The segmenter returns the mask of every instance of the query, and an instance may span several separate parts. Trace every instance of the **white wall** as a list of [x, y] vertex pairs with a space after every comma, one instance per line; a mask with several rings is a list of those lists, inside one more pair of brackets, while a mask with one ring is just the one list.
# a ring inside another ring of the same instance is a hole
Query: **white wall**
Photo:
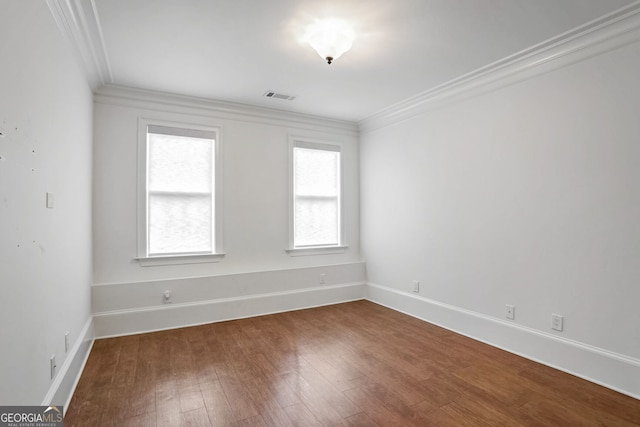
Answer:
[[[358, 135], [355, 124], [320, 119], [277, 111], [113, 87], [104, 87], [97, 94], [95, 100], [94, 192], [94, 312], [101, 313], [123, 309], [123, 301], [127, 310], [161, 305], [161, 288], [172, 289], [175, 303], [190, 303], [274, 292], [294, 291], [319, 285], [317, 274], [311, 283], [303, 273], [288, 276], [286, 283], [253, 275], [250, 283], [238, 275], [291, 269], [295, 270], [327, 266], [327, 283], [338, 284], [356, 281], [364, 282], [364, 267], [360, 264]], [[223, 151], [223, 233], [225, 258], [219, 263], [142, 267], [136, 260], [136, 202], [138, 117], [216, 126], [221, 128]], [[288, 244], [288, 146], [290, 133], [343, 143], [345, 218], [346, 241], [349, 247], [343, 254], [290, 257], [285, 251]], [[353, 271], [359, 271], [358, 278], [354, 280]]]
[[[585, 349], [591, 346], [631, 362], [640, 373], [640, 201], [640, 44], [636, 41], [605, 52], [582, 52], [580, 58], [560, 58], [560, 63], [513, 84], [438, 103], [400, 121], [370, 122], [361, 137], [362, 254], [367, 261], [368, 282], [392, 290], [411, 292], [413, 279], [421, 282], [421, 296], [434, 307], [448, 307], [451, 320], [457, 313], [472, 313], [476, 322], [504, 318], [505, 303], [516, 305], [515, 325], [580, 343]], [[564, 332], [555, 332], [550, 329], [552, 312], [565, 316]], [[637, 375], [626, 392], [640, 394]], [[443, 315], [439, 322], [451, 328], [454, 322]], [[502, 346], [518, 349], [505, 335]], [[536, 357], [553, 365], [554, 355]], [[472, 324], [457, 328], [472, 335]], [[428, 319], [431, 313], [417, 311], [412, 313]], [[476, 336], [487, 339], [480, 330]]]
[[[1, 0], [0, 5], [0, 131], [0, 217], [0, 401], [3, 405], [40, 405], [54, 382], [50, 378], [49, 357], [56, 353], [59, 379], [62, 367], [71, 364], [71, 351], [65, 355], [64, 333], [70, 331], [70, 344], [76, 349], [81, 345], [83, 329], [90, 318], [91, 247], [91, 186], [92, 94], [82, 72], [78, 67], [45, 2]], [[53, 210], [45, 208], [45, 195], [53, 192], [55, 201]], [[53, 403], [65, 404], [64, 398]]]

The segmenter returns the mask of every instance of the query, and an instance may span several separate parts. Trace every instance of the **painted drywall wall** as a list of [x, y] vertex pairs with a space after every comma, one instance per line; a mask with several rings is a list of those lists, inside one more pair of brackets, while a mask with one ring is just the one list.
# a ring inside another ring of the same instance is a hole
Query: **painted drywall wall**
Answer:
[[[359, 174], [357, 129], [355, 124], [330, 121], [271, 110], [221, 104], [216, 102], [113, 87], [99, 89], [95, 99], [94, 205], [94, 312], [118, 310], [124, 301], [136, 301], [134, 306], [128, 305], [127, 310], [161, 305], [162, 301], [158, 286], [170, 286], [177, 302], [190, 303], [279, 291], [284, 286], [290, 291], [320, 284], [319, 280], [274, 284], [268, 274], [273, 271], [349, 264], [361, 262], [359, 246]], [[222, 187], [224, 258], [221, 262], [183, 265], [142, 266], [134, 259], [137, 255], [137, 222], [136, 218], [138, 122], [140, 117], [173, 122], [216, 126], [221, 129], [223, 178]], [[344, 180], [343, 184], [346, 240], [348, 248], [344, 253], [293, 257], [287, 254], [289, 206], [288, 150], [290, 134], [343, 143]], [[249, 287], [240, 284], [235, 275], [249, 274], [253, 281]], [[355, 267], [360, 273], [360, 282], [364, 283], [364, 267]]]
[[[515, 324], [638, 360], [640, 356], [640, 310], [636, 307], [640, 298], [640, 161], [640, 83], [640, 43], [624, 41], [624, 45], [607, 52], [588, 52], [577, 62], [566, 60], [561, 67], [513, 84], [449, 102], [443, 102], [402, 121], [389, 121], [376, 128], [374, 122], [361, 136], [361, 206], [362, 248], [370, 283], [405, 292], [412, 292], [412, 280], [420, 281], [420, 296], [431, 301], [497, 319], [504, 319], [505, 304], [515, 305]], [[551, 313], [564, 315], [564, 332], [551, 331]]]
[[[0, 405], [41, 405], [54, 381], [50, 377], [49, 357], [55, 353], [58, 374], [71, 353], [65, 353], [64, 334], [70, 332], [70, 346], [76, 348], [82, 331], [90, 318], [91, 244], [92, 93], [84, 77], [45, 2], [1, 0], [0, 6], [0, 152], [0, 323]], [[46, 192], [53, 193], [53, 208], [46, 208]]]

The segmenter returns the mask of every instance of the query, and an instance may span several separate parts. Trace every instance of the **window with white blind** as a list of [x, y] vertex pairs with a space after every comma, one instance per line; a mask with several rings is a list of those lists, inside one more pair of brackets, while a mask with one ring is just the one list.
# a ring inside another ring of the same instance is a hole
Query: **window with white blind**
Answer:
[[141, 120], [140, 150], [139, 245], [139, 259], [143, 265], [217, 261], [221, 255], [217, 195], [219, 168], [219, 132], [217, 128], [169, 125]]
[[343, 250], [342, 232], [341, 167], [341, 146], [292, 138], [291, 143], [291, 232], [289, 253], [293, 255], [318, 253], [318, 249], [327, 250], [336, 249]]

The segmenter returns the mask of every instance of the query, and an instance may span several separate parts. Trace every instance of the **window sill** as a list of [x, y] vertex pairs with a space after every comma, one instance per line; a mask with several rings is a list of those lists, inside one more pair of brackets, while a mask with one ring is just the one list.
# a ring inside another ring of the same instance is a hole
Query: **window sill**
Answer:
[[135, 258], [140, 264], [143, 267], [165, 265], [196, 264], [194, 263], [212, 263], [219, 262], [224, 258], [225, 254], [210, 254], [188, 255], [155, 256], [151, 257], [141, 257]]
[[297, 256], [320, 255], [337, 254], [344, 253], [349, 246], [320, 246], [318, 247], [296, 248], [284, 249], [290, 256]]

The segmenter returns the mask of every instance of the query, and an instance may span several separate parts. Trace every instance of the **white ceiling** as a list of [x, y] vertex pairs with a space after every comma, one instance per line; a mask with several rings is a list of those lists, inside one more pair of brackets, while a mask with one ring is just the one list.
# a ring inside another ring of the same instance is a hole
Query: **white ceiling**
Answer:
[[[275, 108], [352, 121], [359, 121], [391, 105], [550, 39], [629, 4], [629, 0], [247, 0], [94, 0], [95, 12], [102, 34], [102, 43], [92, 43], [106, 59], [105, 83]], [[314, 18], [337, 17], [350, 21], [358, 33], [352, 49], [329, 66], [310, 47], [299, 42], [305, 28]], [[294, 101], [264, 98], [263, 94], [269, 90], [295, 96]]]

